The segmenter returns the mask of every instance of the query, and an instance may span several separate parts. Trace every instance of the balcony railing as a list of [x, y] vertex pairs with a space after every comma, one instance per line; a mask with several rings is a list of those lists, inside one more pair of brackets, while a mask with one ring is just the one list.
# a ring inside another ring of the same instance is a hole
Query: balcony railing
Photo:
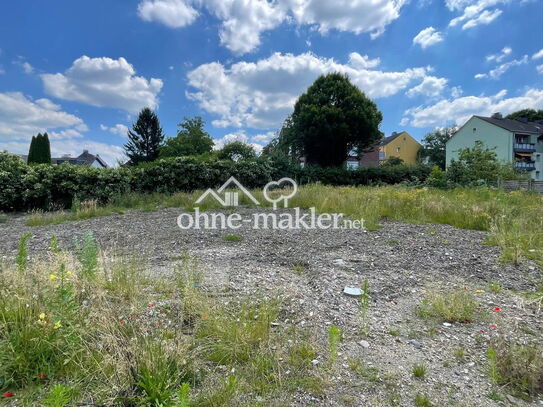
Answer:
[[531, 143], [515, 143], [514, 146], [514, 150], [520, 152], [534, 152], [536, 151], [536, 147], [535, 144]]
[[531, 161], [519, 161], [515, 163], [516, 168], [522, 170], [528, 171], [532, 171], [535, 170], [535, 162]]

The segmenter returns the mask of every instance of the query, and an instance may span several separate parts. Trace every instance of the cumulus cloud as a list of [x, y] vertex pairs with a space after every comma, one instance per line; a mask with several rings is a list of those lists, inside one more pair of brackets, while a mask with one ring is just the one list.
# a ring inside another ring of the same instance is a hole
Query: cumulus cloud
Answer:
[[60, 106], [47, 99], [31, 100], [18, 91], [11, 93], [0, 93], [0, 142], [19, 139], [30, 140], [32, 136], [39, 132], [64, 130], [71, 129], [75, 131], [85, 131], [86, 127], [82, 119], [74, 115], [62, 111]]
[[123, 137], [127, 136], [128, 131], [129, 129], [126, 125], [122, 124], [116, 124], [115, 126], [111, 127], [101, 124], [100, 126], [101, 130], [110, 132], [110, 133], [118, 135]]
[[503, 90], [492, 96], [468, 96], [450, 99], [452, 100], [443, 99], [432, 105], [415, 107], [406, 111], [403, 121], [404, 125], [410, 124], [415, 127], [424, 127], [443, 126], [451, 124], [462, 125], [473, 115], [490, 115], [495, 112], [500, 112], [504, 114], [508, 114], [519, 110], [528, 108], [537, 109], [543, 109], [543, 90], [535, 89], [530, 89], [520, 96], [507, 98], [507, 91]]
[[204, 9], [221, 21], [219, 33], [221, 43], [236, 54], [243, 54], [251, 51], [259, 46], [261, 34], [266, 31], [271, 30], [286, 22], [294, 22], [301, 25], [310, 25], [323, 35], [332, 29], [360, 34], [368, 31], [373, 39], [383, 33], [387, 25], [399, 17], [401, 8], [407, 0], [337, 0], [333, 2], [318, 0], [196, 0], [190, 3], [185, 0], [142, 0], [138, 7], [140, 17], [147, 21], [156, 21], [173, 28], [182, 27], [191, 24], [196, 18], [199, 12], [192, 6]]
[[466, 6], [463, 10], [462, 15], [451, 20], [449, 26], [453, 27], [462, 24], [462, 29], [465, 30], [481, 25], [485, 25], [489, 24], [498, 18], [503, 12], [501, 9], [495, 7], [500, 4], [510, 3], [510, 0], [481, 0], [473, 1], [454, 2], [456, 10], [459, 3]]
[[536, 53], [532, 56], [532, 59], [535, 60], [542, 59], [543, 57], [543, 49], [542, 49]]
[[161, 23], [171, 28], [180, 28], [192, 24], [198, 16], [198, 12], [183, 0], [144, 0], [138, 6], [138, 15], [145, 21]]
[[91, 58], [83, 56], [73, 62], [72, 66], [64, 73], [50, 74], [41, 75], [45, 90], [50, 95], [61, 99], [85, 103], [93, 106], [118, 108], [134, 114], [143, 107], [157, 108], [158, 104], [158, 95], [163, 85], [162, 80], [153, 78], [149, 80], [136, 74], [134, 67], [123, 58], [116, 59], [106, 58]]
[[427, 76], [420, 84], [408, 90], [405, 94], [409, 97], [413, 97], [421, 95], [428, 97], [436, 97], [440, 96], [447, 85], [448, 80], [444, 78], [439, 78], [432, 76]]
[[537, 70], [539, 74], [543, 74], [543, 63], [542, 65], [538, 65], [536, 68], [536, 70]]
[[412, 68], [398, 72], [388, 72], [367, 67], [377, 67], [378, 60], [355, 53], [351, 54], [347, 64], [341, 64], [330, 58], [319, 57], [311, 53], [297, 55], [276, 53], [268, 58], [253, 62], [240, 62], [227, 67], [217, 62], [202, 65], [188, 73], [188, 85], [194, 89], [188, 92], [187, 96], [198, 103], [202, 109], [220, 117], [212, 123], [220, 127], [233, 126], [238, 127], [247, 126], [251, 128], [266, 129], [277, 128], [291, 111], [298, 96], [307, 89], [319, 75], [334, 72], [346, 73], [352, 82], [372, 98], [391, 96], [405, 89], [416, 80], [422, 81], [427, 75], [429, 68]]
[[433, 27], [428, 27], [417, 34], [413, 39], [413, 43], [420, 45], [424, 49], [430, 46], [438, 43], [443, 41], [443, 35]]
[[506, 57], [512, 53], [512, 48], [508, 47], [504, 47], [500, 52], [496, 54], [488, 55], [486, 58], [487, 62], [492, 62], [494, 61], [498, 63], [502, 62]]
[[214, 139], [215, 144], [213, 148], [217, 150], [220, 149], [226, 145], [233, 142], [241, 142], [249, 145], [253, 147], [255, 151], [259, 154], [262, 152], [263, 146], [262, 144], [255, 142], [251, 142], [249, 138], [243, 130], [232, 133], [227, 134], [221, 138]]
[[476, 74], [475, 77], [477, 79], [490, 78], [496, 80], [500, 79], [503, 74], [513, 67], [523, 65], [528, 63], [529, 59], [527, 55], [522, 58], [517, 60], [513, 60], [500, 65], [495, 68], [490, 70], [488, 74]]

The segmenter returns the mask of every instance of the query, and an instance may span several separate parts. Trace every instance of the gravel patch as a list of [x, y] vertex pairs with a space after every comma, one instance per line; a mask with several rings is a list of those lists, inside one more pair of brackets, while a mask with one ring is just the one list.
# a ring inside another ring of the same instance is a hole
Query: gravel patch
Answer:
[[[62, 248], [74, 248], [74, 240], [90, 230], [106, 252], [134, 253], [146, 260], [152, 273], [165, 274], [171, 272], [183, 254], [188, 253], [197, 259], [204, 274], [206, 285], [214, 289], [228, 287], [231, 296], [281, 295], [287, 308], [277, 329], [288, 324], [295, 324], [314, 332], [322, 346], [326, 346], [327, 328], [336, 324], [344, 333], [336, 369], [328, 389], [322, 398], [299, 394], [293, 406], [412, 406], [415, 394], [424, 393], [437, 406], [461, 405], [466, 406], [530, 405], [522, 400], [511, 399], [506, 402], [496, 402], [485, 396], [494, 389], [485, 373], [487, 341], [495, 335], [513, 335], [520, 342], [543, 342], [543, 319], [536, 309], [513, 292], [533, 290], [542, 277], [538, 266], [527, 261], [517, 267], [500, 263], [500, 248], [485, 244], [486, 233], [458, 229], [442, 225], [417, 225], [383, 221], [381, 230], [370, 232], [355, 230], [254, 230], [246, 224], [237, 231], [180, 230], [176, 225], [176, 217], [183, 212], [178, 209], [162, 209], [155, 212], [136, 212], [56, 225], [30, 228], [24, 225], [25, 216], [15, 217], [0, 225], [0, 256], [15, 258], [19, 236], [30, 230], [29, 249], [33, 256], [46, 252], [52, 236], [56, 235]], [[421, 319], [414, 311], [427, 291], [432, 288], [482, 290], [474, 295], [487, 315], [470, 324], [449, 324]], [[369, 283], [371, 299], [368, 315], [371, 329], [367, 338], [359, 335], [360, 320], [358, 298], [344, 294], [345, 287], [360, 288], [366, 279]], [[428, 370], [424, 378], [413, 378], [412, 371], [413, 364], [424, 364]], [[372, 378], [352, 367], [354, 359], [362, 362], [366, 370], [374, 373]], [[486, 285], [491, 281], [501, 283], [502, 293], [489, 292]], [[460, 361], [454, 356], [457, 348], [465, 349], [465, 358]], [[240, 241], [226, 241], [223, 237], [233, 233], [240, 236]], [[322, 353], [314, 364], [324, 363], [326, 355]], [[241, 213], [248, 218], [254, 210], [243, 209]], [[502, 310], [498, 315], [491, 310], [498, 305]], [[543, 399], [537, 399], [531, 405], [543, 405]], [[402, 396], [398, 404], [394, 404], [395, 394]], [[497, 329], [490, 329], [495, 322]]]

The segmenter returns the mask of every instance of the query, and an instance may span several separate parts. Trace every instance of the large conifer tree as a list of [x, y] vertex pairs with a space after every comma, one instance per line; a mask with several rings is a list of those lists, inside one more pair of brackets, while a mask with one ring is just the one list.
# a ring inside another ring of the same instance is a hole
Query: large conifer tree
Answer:
[[164, 135], [157, 116], [150, 108], [144, 108], [139, 114], [138, 119], [128, 134], [129, 141], [124, 146], [126, 154], [130, 160], [130, 164], [135, 165], [145, 162], [153, 161], [157, 159], [164, 139]]

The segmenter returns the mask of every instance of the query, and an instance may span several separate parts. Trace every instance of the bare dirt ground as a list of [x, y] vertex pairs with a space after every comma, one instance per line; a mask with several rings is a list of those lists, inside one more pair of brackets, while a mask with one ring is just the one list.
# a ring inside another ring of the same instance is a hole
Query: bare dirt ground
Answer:
[[[487, 234], [439, 225], [415, 225], [387, 222], [377, 231], [346, 230], [304, 231], [254, 230], [247, 226], [237, 231], [182, 231], [175, 225], [180, 210], [167, 209], [154, 212], [136, 212], [57, 225], [31, 228], [24, 225], [24, 217], [13, 218], [0, 226], [0, 256], [15, 257], [19, 237], [29, 230], [33, 235], [29, 242], [30, 254], [35, 255], [47, 249], [52, 235], [56, 235], [64, 248], [73, 248], [74, 238], [91, 231], [105, 251], [135, 252], [145, 258], [154, 273], [168, 273], [185, 252], [198, 259], [209, 288], [228, 288], [232, 296], [280, 296], [286, 309], [276, 329], [293, 323], [314, 332], [322, 349], [326, 348], [328, 326], [337, 325], [345, 334], [336, 368], [323, 397], [296, 394], [295, 406], [412, 406], [416, 394], [423, 393], [437, 406], [543, 405], [541, 398], [529, 403], [507, 395], [505, 401], [494, 401], [487, 396], [492, 390], [505, 396], [507, 391], [492, 385], [486, 373], [487, 365], [486, 351], [490, 340], [497, 335], [512, 336], [520, 343], [543, 342], [543, 319], [535, 306], [528, 304], [518, 293], [532, 290], [543, 275], [535, 264], [526, 261], [517, 267], [499, 263], [499, 248], [483, 244]], [[420, 318], [415, 311], [427, 291], [436, 288], [451, 291], [457, 288], [471, 290], [480, 304], [482, 318], [470, 324], [447, 324]], [[370, 331], [367, 337], [360, 336], [359, 300], [342, 294], [346, 286], [361, 287], [365, 279], [369, 282], [371, 301], [369, 312]], [[413, 364], [423, 364], [428, 368], [424, 378], [414, 378], [412, 372]], [[492, 293], [487, 288], [490, 281], [498, 282], [502, 287], [501, 293]], [[227, 242], [223, 237], [232, 233], [242, 236], [240, 242]], [[313, 363], [324, 363], [326, 356], [324, 350]], [[465, 358], [457, 358], [459, 348], [465, 351]], [[364, 368], [352, 370], [356, 360]], [[252, 213], [248, 209], [241, 212], [247, 217]], [[492, 312], [493, 307], [500, 307], [502, 311]]]

